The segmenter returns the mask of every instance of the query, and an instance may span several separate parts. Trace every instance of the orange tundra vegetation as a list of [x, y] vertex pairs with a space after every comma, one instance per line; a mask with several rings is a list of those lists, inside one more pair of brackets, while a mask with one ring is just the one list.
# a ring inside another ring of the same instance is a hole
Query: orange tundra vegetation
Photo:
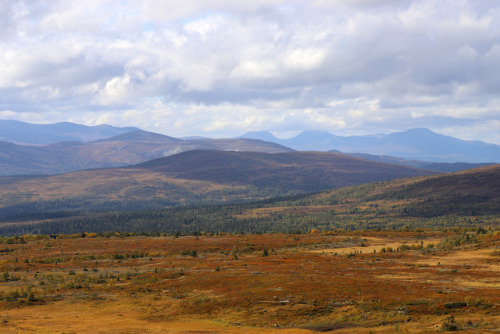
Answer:
[[27, 333], [31, 332], [126, 333], [304, 333], [323, 332], [346, 333], [424, 333], [458, 330], [468, 333], [488, 332], [500, 328], [500, 234], [496, 229], [474, 229], [393, 231], [318, 231], [308, 234], [214, 235], [148, 237], [120, 234], [59, 236], [55, 239], [44, 236], [0, 237], [0, 332]]

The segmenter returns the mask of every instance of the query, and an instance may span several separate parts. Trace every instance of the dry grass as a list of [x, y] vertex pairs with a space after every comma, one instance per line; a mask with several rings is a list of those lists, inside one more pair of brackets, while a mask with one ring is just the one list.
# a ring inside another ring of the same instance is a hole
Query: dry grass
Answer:
[[[120, 170], [97, 170], [58, 175], [48, 177], [42, 180], [38, 179], [31, 179], [17, 182], [2, 186], [0, 193], [0, 198], [9, 198], [13, 196], [19, 199], [23, 199], [27, 201], [44, 200], [48, 200], [73, 196], [84, 196], [90, 194], [98, 194], [107, 196], [111, 200], [142, 198], [139, 196], [131, 196], [131, 191], [151, 188], [155, 188], [160, 184], [168, 183], [179, 187], [182, 189], [196, 193], [201, 193], [229, 188], [229, 185], [221, 185], [213, 182], [179, 179], [166, 176], [159, 172], [148, 172], [137, 170], [131, 170], [124, 169]], [[155, 194], [161, 197], [161, 193]], [[74, 182], [76, 178], [79, 182]], [[239, 188], [235, 186], [234, 189]]]
[[[500, 299], [497, 270], [499, 259], [497, 250], [500, 245], [500, 237], [492, 234], [483, 235], [476, 244], [449, 250], [429, 249], [425, 245], [450, 237], [450, 232], [427, 231], [419, 232], [379, 231], [381, 232], [321, 233], [302, 235], [234, 235], [189, 237], [67, 238], [52, 240], [45, 238], [26, 238], [26, 243], [0, 243], [0, 332], [27, 333], [34, 332], [51, 333], [304, 333], [327, 331], [338, 333], [417, 333], [436, 332], [452, 314], [461, 329], [473, 333], [500, 328]], [[405, 244], [421, 245], [423, 239], [424, 248], [380, 253], [379, 248]], [[371, 247], [378, 252], [364, 251]]]

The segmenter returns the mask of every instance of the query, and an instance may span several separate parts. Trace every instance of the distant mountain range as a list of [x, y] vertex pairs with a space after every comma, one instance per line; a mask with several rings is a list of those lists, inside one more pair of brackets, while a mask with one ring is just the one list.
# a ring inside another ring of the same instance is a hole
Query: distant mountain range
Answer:
[[0, 120], [0, 141], [5, 141], [19, 144], [38, 145], [43, 145], [69, 141], [78, 141], [87, 142], [110, 137], [140, 129], [133, 127], [116, 127], [107, 125], [88, 126], [67, 122], [52, 124], [33, 124], [12, 120]]
[[96, 168], [116, 167], [136, 164], [150, 160], [194, 149], [244, 151], [250, 151], [272, 153], [293, 151], [278, 144], [251, 139], [207, 139], [183, 140], [140, 130], [135, 130], [117, 136], [90, 142], [81, 142], [77, 141], [63, 142], [47, 145], [22, 145], [6, 142], [0, 142], [0, 175], [25, 175], [54, 174]]
[[416, 160], [410, 160], [389, 156], [378, 155], [374, 155], [363, 153], [344, 153], [351, 156], [374, 161], [397, 164], [418, 168], [443, 172], [456, 172], [464, 170], [482, 167], [492, 165], [492, 163], [463, 163], [465, 162], [446, 163], [432, 162]]
[[396, 132], [386, 135], [353, 136], [345, 137], [333, 135], [327, 132], [313, 131], [305, 131], [295, 137], [287, 139], [280, 139], [267, 132], [249, 132], [239, 137], [244, 138], [260, 139], [273, 142], [301, 151], [329, 151], [333, 150], [342, 152], [389, 156], [412, 160], [446, 163], [462, 162], [471, 163], [483, 163], [500, 162], [500, 145], [490, 144], [478, 141], [466, 141], [435, 133], [427, 129], [412, 129], [401, 132]]
[[341, 152], [368, 160], [448, 172], [478, 167], [493, 162], [500, 162], [500, 146], [478, 142], [465, 141], [447, 136], [440, 135], [425, 129], [416, 129], [384, 135], [341, 137], [326, 132], [306, 131], [290, 139], [279, 139], [268, 132], [250, 132], [238, 138], [214, 139], [199, 137], [187, 137], [181, 139], [144, 131], [131, 127], [121, 128], [105, 125], [91, 127], [70, 123], [61, 123], [44, 125], [30, 124], [17, 121], [0, 121], [0, 148], [0, 175], [37, 175], [55, 174], [87, 169], [117, 167], [136, 164], [190, 150], [212, 150], [275, 153], [297, 151], [322, 151]]

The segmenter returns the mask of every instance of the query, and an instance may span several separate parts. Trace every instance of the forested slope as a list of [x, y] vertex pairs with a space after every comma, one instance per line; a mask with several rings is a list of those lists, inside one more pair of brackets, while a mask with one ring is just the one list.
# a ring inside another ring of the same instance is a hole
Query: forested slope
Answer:
[[127, 212], [80, 212], [64, 216], [34, 219], [21, 219], [7, 223], [8, 219], [0, 226], [0, 234], [30, 233], [73, 233], [114, 231], [144, 233], [156, 233], [243, 232], [248, 233], [271, 232], [308, 232], [314, 229], [326, 230], [381, 229], [452, 227], [479, 227], [498, 226], [500, 221], [500, 164], [464, 172], [394, 180], [324, 191], [319, 193], [250, 203], [172, 208], [168, 209]]

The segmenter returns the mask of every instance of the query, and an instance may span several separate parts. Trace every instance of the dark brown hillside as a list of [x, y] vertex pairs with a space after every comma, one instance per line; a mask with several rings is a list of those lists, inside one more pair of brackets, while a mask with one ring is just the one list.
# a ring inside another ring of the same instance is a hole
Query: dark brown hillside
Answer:
[[356, 185], [363, 183], [430, 174], [433, 172], [402, 166], [375, 162], [333, 153], [313, 152], [297, 152], [273, 154], [246, 152], [231, 152], [198, 150], [186, 152], [134, 166], [115, 169], [100, 169], [70, 173], [40, 178], [20, 178], [17, 182], [10, 178], [0, 190], [0, 216], [18, 216], [27, 212], [34, 213], [49, 211], [82, 210], [86, 211], [146, 209], [198, 204], [209, 204], [246, 201], [318, 191], [332, 188]]
[[377, 219], [396, 221], [410, 217], [427, 218], [450, 217], [449, 222], [453, 222], [458, 217], [472, 217], [489, 215], [489, 219], [500, 216], [500, 164], [460, 172], [394, 180], [387, 182], [362, 185], [357, 187], [352, 187], [332, 190], [304, 197], [297, 201], [278, 203], [279, 211], [286, 210], [291, 207], [304, 206], [299, 212], [306, 213], [330, 212], [332, 209], [336, 212], [345, 212], [345, 218], [337, 214], [336, 219], [356, 220], [364, 222]]
[[439, 176], [431, 177], [425, 179], [408, 186], [403, 189], [399, 190], [399, 193], [411, 197], [420, 198], [433, 197], [468, 196], [477, 196], [486, 197], [492, 200], [500, 200], [500, 165], [492, 165], [484, 167], [448, 174], [440, 174]]
[[405, 177], [409, 177], [433, 174], [434, 172], [392, 164], [379, 163], [336, 153], [320, 152], [296, 152], [272, 154], [249, 152], [196, 151], [183, 152], [176, 155], [155, 160], [136, 166], [135, 168], [156, 171], [179, 179], [201, 180], [227, 184], [253, 185], [266, 188], [299, 189], [303, 191], [312, 191], [356, 185], [371, 182], [388, 180]]
[[404, 187], [399, 187], [392, 192], [388, 193], [389, 197], [396, 198], [416, 199], [418, 204], [408, 205], [405, 212], [408, 214], [427, 216], [447, 214], [465, 214], [469, 215], [490, 214], [498, 214], [500, 211], [500, 165], [488, 166], [456, 173], [439, 175], [438, 177], [430, 177]]

